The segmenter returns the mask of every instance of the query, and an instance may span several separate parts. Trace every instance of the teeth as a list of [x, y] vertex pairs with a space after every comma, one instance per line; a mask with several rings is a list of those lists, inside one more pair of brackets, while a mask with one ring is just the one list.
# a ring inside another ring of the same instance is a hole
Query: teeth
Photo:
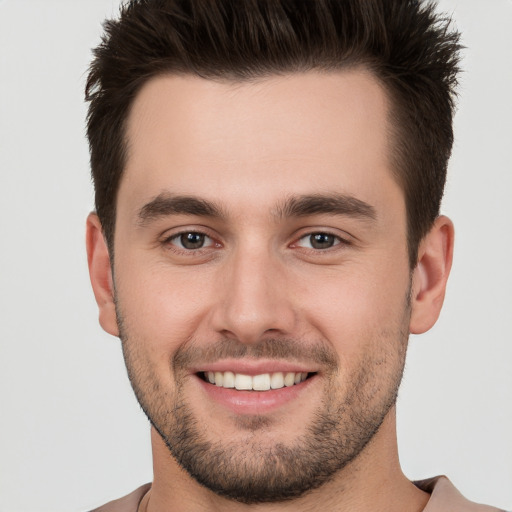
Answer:
[[235, 374], [232, 372], [227, 371], [229, 372], [224, 372], [223, 384], [223, 387], [228, 388], [234, 388], [235, 386]]
[[221, 386], [223, 386], [224, 374], [221, 372], [215, 372], [215, 381], [216, 385]]
[[273, 389], [279, 389], [283, 387], [284, 387], [284, 378], [283, 373], [279, 372], [272, 374], [272, 375], [270, 379], [270, 387]]
[[269, 374], [260, 374], [262, 375], [257, 375], [252, 378], [252, 387], [254, 390], [265, 391], [270, 389], [271, 387], [271, 378]]
[[[236, 374], [235, 377], [235, 388], [238, 390], [252, 390], [253, 386], [253, 380], [251, 376], [240, 374]], [[222, 383], [218, 384], [216, 380], [216, 385], [218, 385], [222, 386]]]
[[238, 390], [244, 390], [267, 391], [271, 389], [280, 389], [284, 387], [289, 387], [302, 382], [307, 378], [308, 373], [304, 372], [289, 372], [285, 373], [281, 372], [261, 374], [253, 376], [235, 373], [230, 371], [222, 372], [213, 372], [209, 371], [204, 374], [207, 381], [217, 386], [227, 388], [234, 388]]
[[295, 382], [295, 373], [293, 373], [289, 372], [288, 374], [287, 372], [284, 378], [284, 385], [288, 387], [293, 386]]

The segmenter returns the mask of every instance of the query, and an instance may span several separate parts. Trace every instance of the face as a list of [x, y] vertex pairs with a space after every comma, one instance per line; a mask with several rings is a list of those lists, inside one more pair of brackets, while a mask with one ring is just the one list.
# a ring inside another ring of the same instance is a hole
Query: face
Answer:
[[126, 167], [118, 194], [114, 274], [117, 320], [130, 378], [140, 403], [176, 461], [198, 481], [218, 494], [249, 503], [294, 498], [338, 476], [364, 452], [393, 406], [404, 363], [410, 319], [410, 277], [406, 239], [406, 218], [403, 194], [392, 176], [386, 115], [388, 110], [385, 93], [370, 75], [360, 70], [325, 74], [307, 73], [267, 79], [248, 84], [220, 83], [193, 77], [159, 77], [146, 84], [136, 99], [127, 124], [129, 147]]

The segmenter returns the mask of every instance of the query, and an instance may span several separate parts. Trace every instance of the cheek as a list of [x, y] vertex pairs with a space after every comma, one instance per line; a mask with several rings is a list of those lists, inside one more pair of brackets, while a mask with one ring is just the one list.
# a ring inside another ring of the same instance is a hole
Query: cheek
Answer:
[[[130, 336], [146, 342], [146, 349], [155, 357], [168, 359], [170, 352], [174, 352], [183, 342], [193, 336], [200, 324], [211, 295], [208, 285], [208, 280], [199, 272], [194, 272], [193, 268], [187, 272], [174, 272], [159, 264], [131, 266], [119, 261], [119, 271], [116, 267], [116, 293], [126, 329]], [[136, 273], [131, 268], [137, 268]]]
[[322, 286], [315, 285], [315, 280], [311, 280], [311, 286], [304, 286], [305, 293], [300, 294], [299, 305], [301, 313], [320, 335], [334, 345], [341, 358], [351, 358], [366, 344], [373, 343], [377, 340], [398, 336], [403, 329], [406, 316], [407, 298], [409, 287], [409, 276], [402, 266], [389, 265], [378, 268], [363, 267], [334, 271], [323, 282]]

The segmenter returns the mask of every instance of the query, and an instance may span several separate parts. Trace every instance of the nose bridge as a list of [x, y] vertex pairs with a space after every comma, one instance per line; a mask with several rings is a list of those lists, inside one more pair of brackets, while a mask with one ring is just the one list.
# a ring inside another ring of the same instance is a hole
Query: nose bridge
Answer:
[[224, 335], [230, 335], [236, 337], [240, 342], [247, 343], [258, 341], [263, 335], [271, 333], [287, 334], [293, 329], [294, 314], [291, 302], [285, 286], [286, 279], [282, 261], [279, 257], [270, 247], [255, 243], [240, 244], [229, 257], [224, 270], [221, 287], [222, 295], [217, 303], [216, 318], [216, 329], [222, 331]]

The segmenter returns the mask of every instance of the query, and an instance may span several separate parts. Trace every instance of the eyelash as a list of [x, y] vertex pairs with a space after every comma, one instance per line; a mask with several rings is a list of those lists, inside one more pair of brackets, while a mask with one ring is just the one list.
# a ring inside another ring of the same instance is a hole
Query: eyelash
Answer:
[[[337, 246], [345, 246], [350, 245], [349, 241], [335, 234], [328, 231], [323, 230], [310, 232], [302, 236], [295, 242], [291, 245], [297, 247], [301, 247], [316, 254], [330, 252], [340, 249], [342, 248]], [[333, 245], [323, 248], [305, 247], [300, 245], [300, 242], [304, 240], [310, 240], [316, 236], [330, 237], [333, 238]]]
[[[208, 234], [201, 231], [193, 230], [186, 230], [174, 234], [168, 237], [163, 240], [163, 245], [168, 247], [172, 247], [172, 250], [178, 253], [188, 255], [188, 256], [201, 254], [205, 250], [209, 250], [213, 245], [218, 247], [221, 245], [217, 242], [210, 236]], [[209, 239], [211, 243], [206, 246], [202, 246], [194, 249], [194, 248], [179, 247], [172, 241], [178, 240], [185, 235], [197, 235]]]
[[[179, 254], [188, 256], [201, 255], [212, 248], [221, 247], [220, 243], [215, 241], [213, 237], [201, 231], [193, 230], [185, 230], [171, 235], [163, 240], [162, 244]], [[328, 253], [339, 250], [343, 247], [353, 245], [350, 241], [326, 230], [319, 230], [317, 231], [311, 231], [296, 239], [297, 240], [288, 246], [292, 248], [301, 248], [307, 252], [317, 254]], [[188, 248], [176, 245], [175, 240], [178, 240], [185, 235], [195, 235], [209, 239], [210, 243], [208, 245], [195, 248]], [[323, 248], [305, 247], [299, 244], [301, 241], [306, 240], [319, 235], [326, 237], [334, 237], [333, 246]]]

